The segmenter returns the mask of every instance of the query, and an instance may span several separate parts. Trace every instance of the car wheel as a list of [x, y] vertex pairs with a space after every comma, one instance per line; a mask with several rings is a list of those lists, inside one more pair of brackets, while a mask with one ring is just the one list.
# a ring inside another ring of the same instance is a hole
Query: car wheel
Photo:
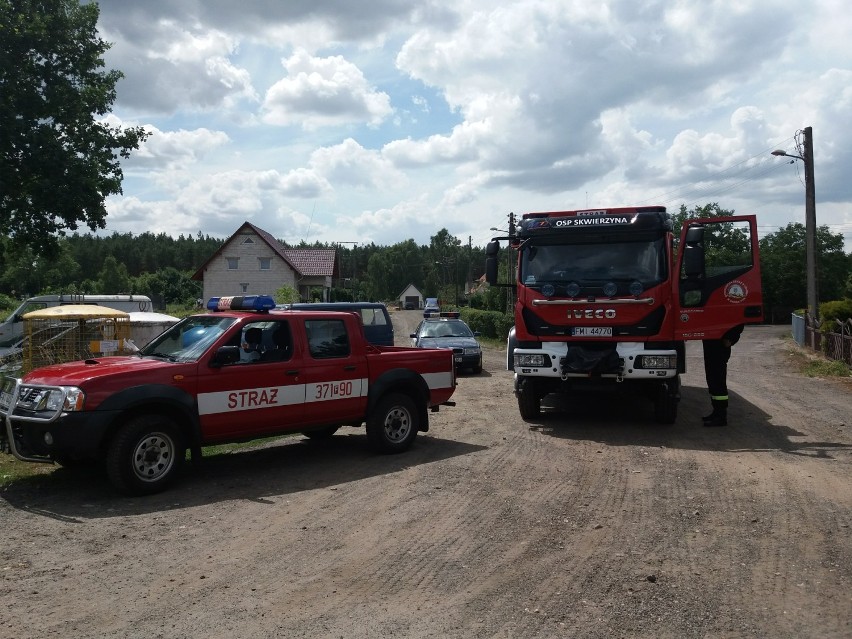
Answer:
[[419, 428], [419, 419], [417, 407], [414, 401], [410, 396], [400, 393], [392, 393], [382, 398], [376, 405], [367, 419], [366, 428], [368, 439], [372, 447], [380, 452], [387, 453], [402, 452], [411, 446], [415, 439]]
[[153, 494], [164, 490], [177, 478], [185, 457], [185, 447], [179, 430], [174, 421], [164, 416], [156, 415], [139, 416], [130, 421], [120, 429], [111, 443], [107, 455], [107, 472], [112, 484], [122, 492], [133, 495]]

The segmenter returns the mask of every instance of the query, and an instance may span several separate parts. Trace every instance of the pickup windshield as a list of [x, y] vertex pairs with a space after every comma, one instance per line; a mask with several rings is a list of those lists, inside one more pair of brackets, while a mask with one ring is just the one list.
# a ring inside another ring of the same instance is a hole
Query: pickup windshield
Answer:
[[650, 241], [568, 244], [536, 244], [525, 246], [522, 250], [518, 282], [527, 287], [537, 289], [547, 284], [557, 287], [575, 284], [582, 290], [599, 287], [608, 282], [618, 284], [639, 281], [645, 290], [662, 282], [667, 276], [663, 239]]
[[163, 333], [141, 349], [139, 355], [166, 359], [177, 362], [195, 361], [211, 346], [213, 342], [227, 330], [236, 320], [228, 317], [218, 317], [214, 315], [200, 315], [186, 318]]

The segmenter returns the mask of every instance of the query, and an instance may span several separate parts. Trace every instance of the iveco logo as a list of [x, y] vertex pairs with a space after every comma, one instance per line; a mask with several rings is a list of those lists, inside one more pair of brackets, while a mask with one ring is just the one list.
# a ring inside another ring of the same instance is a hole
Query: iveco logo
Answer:
[[568, 311], [568, 317], [578, 319], [611, 319], [616, 317], [616, 313], [615, 309], [574, 309]]

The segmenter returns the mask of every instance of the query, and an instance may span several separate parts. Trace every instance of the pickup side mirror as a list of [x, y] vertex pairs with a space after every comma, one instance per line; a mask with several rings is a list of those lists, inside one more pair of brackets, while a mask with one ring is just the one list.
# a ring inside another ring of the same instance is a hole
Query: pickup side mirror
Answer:
[[704, 227], [700, 225], [696, 225], [688, 228], [685, 236], [683, 260], [683, 264], [684, 274], [687, 279], [694, 280], [703, 280], [705, 276]]
[[236, 363], [240, 361], [240, 346], [221, 346], [216, 351], [210, 363], [210, 366], [216, 368], [220, 367], [224, 365]]

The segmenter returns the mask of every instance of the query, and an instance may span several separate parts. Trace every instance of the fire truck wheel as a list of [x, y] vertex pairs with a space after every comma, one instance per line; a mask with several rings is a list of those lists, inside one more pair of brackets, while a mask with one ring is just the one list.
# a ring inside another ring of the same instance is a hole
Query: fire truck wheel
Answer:
[[108, 450], [106, 464], [108, 476], [115, 487], [123, 492], [134, 495], [152, 494], [164, 490], [176, 479], [185, 457], [185, 448], [179, 430], [173, 421], [167, 417], [159, 415], [143, 415], [129, 421], [117, 433]]
[[376, 405], [367, 419], [366, 428], [368, 439], [372, 447], [382, 453], [394, 453], [401, 452], [409, 448], [415, 440], [419, 427], [419, 420], [417, 407], [414, 401], [410, 396], [400, 393], [391, 393], [382, 398]]
[[654, 399], [655, 421], [659, 424], [672, 424], [676, 421], [679, 398], [678, 385], [675, 380], [668, 384], [661, 384]]
[[522, 418], [524, 421], [539, 419], [541, 410], [541, 397], [530, 382], [526, 383], [524, 390], [517, 395], [519, 411]]
[[329, 439], [336, 433], [339, 428], [340, 427], [335, 425], [307, 431], [303, 431], [302, 434], [309, 439], [316, 441]]

